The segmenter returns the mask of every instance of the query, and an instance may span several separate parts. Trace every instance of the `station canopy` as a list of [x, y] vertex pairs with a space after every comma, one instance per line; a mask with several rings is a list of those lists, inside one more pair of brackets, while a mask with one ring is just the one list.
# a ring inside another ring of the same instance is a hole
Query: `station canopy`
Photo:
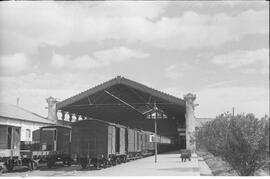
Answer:
[[142, 128], [149, 120], [149, 116], [155, 105], [158, 109], [158, 115], [162, 117], [162, 119], [166, 120], [166, 118], [183, 119], [185, 112], [185, 101], [181, 99], [146, 86], [144, 85], [120, 76], [113, 79], [87, 90], [74, 96], [60, 102], [57, 102], [56, 109], [73, 114], [85, 116], [98, 119], [129, 126], [131, 127]]

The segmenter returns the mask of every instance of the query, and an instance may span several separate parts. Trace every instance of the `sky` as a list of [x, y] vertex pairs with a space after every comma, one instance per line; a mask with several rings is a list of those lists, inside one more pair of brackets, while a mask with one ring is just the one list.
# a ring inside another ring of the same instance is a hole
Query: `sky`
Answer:
[[257, 118], [269, 113], [269, 3], [264, 1], [175, 1], [140, 1], [122, 2], [109, 1], [105, 2], [0, 2], [0, 102], [12, 104], [16, 104], [16, 98], [20, 98], [19, 105], [40, 115], [47, 116], [47, 104], [45, 99], [52, 95], [60, 101], [107, 81], [119, 75], [183, 99], [183, 95], [190, 92], [196, 94], [195, 104], [199, 104], [195, 110], [196, 117], [211, 118], [235, 108], [235, 113], [254, 113]]

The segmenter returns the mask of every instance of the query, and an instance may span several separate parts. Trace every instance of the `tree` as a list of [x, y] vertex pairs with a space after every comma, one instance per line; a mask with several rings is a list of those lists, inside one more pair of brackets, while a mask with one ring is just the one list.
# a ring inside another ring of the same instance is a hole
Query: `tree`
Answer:
[[239, 175], [245, 176], [254, 175], [254, 172], [265, 164], [267, 158], [269, 158], [269, 119], [258, 120], [253, 114], [241, 115], [234, 116], [228, 113], [225, 113], [220, 115], [214, 120], [207, 123], [197, 130], [196, 137], [197, 142], [198, 146], [204, 146], [207, 150], [215, 155], [219, 155], [233, 167], [237, 171]]

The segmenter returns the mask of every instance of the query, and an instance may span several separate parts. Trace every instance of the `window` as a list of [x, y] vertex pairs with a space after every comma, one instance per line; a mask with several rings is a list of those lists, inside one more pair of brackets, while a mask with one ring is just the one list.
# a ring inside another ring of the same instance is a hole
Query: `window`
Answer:
[[30, 139], [31, 137], [31, 130], [30, 129], [26, 129], [26, 139]]

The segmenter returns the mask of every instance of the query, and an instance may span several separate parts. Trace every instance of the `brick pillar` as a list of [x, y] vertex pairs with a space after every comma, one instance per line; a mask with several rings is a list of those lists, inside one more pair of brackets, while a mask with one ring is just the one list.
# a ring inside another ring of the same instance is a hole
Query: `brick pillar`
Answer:
[[186, 149], [190, 150], [193, 152], [197, 151], [196, 150], [196, 145], [194, 136], [195, 132], [195, 120], [194, 109], [196, 105], [195, 106], [194, 102], [196, 98], [196, 95], [194, 94], [189, 93], [186, 95], [184, 95], [184, 99], [186, 102], [186, 112], [185, 116], [186, 120]]
[[58, 119], [57, 115], [56, 104], [57, 102], [55, 98], [51, 97], [47, 98], [46, 100], [48, 104], [48, 119], [52, 121], [56, 124], [57, 124]]

